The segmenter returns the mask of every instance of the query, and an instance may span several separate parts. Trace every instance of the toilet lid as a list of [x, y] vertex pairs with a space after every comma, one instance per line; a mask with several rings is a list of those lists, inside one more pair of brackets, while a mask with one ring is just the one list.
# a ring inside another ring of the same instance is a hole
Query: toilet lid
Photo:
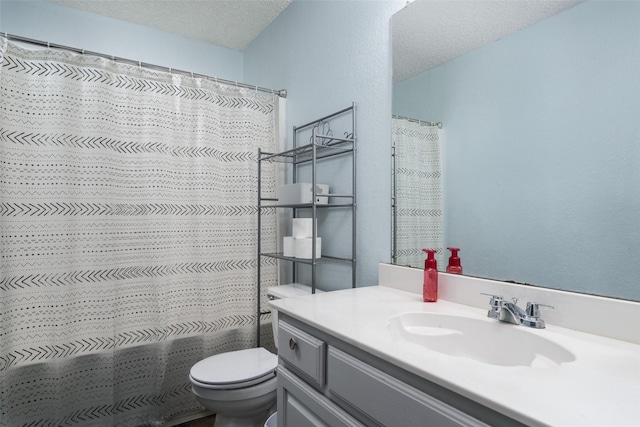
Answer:
[[262, 348], [252, 348], [242, 350], [223, 353], [209, 357], [198, 362], [191, 368], [190, 375], [195, 381], [204, 384], [220, 385], [249, 382], [267, 376], [271, 377], [277, 366], [277, 356]]

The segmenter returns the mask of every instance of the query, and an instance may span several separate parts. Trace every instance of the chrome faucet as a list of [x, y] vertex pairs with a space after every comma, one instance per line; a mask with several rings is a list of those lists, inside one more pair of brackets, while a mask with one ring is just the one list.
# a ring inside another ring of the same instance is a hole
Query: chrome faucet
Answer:
[[540, 307], [549, 308], [553, 309], [553, 306], [532, 302], [528, 302], [524, 310], [517, 305], [518, 299], [513, 297], [511, 302], [505, 301], [502, 296], [482, 293], [483, 295], [491, 297], [489, 310], [487, 316], [494, 319], [504, 322], [531, 327], [539, 329], [545, 328], [545, 322], [540, 316]]

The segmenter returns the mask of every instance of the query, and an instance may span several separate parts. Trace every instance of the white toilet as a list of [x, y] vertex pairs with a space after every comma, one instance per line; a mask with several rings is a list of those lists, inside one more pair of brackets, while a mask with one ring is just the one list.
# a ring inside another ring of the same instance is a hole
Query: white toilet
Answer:
[[[191, 368], [189, 377], [192, 384], [192, 391], [201, 404], [216, 414], [215, 427], [263, 427], [266, 419], [274, 409], [276, 398], [276, 378], [277, 356], [263, 348], [252, 348], [213, 355], [198, 362]], [[269, 287], [267, 291], [270, 299], [277, 299], [310, 294], [312, 289], [308, 286], [297, 284]], [[277, 312], [272, 309], [272, 321], [274, 340], [277, 347]]]

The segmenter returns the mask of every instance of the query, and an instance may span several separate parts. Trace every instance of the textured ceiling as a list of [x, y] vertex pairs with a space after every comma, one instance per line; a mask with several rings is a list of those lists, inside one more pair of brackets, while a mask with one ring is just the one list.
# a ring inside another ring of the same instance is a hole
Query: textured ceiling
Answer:
[[502, 0], [498, 1], [482, 0], [471, 1], [441, 0], [417, 0], [394, 15], [392, 19], [393, 43], [393, 78], [395, 83], [427, 70], [472, 50], [488, 44], [516, 31], [524, 28], [581, 2], [581, 0], [554, 0], [550, 1], [530, 0]]
[[[578, 3], [583, 0], [416, 0], [393, 16], [393, 70], [394, 82], [398, 82], [499, 39], [509, 34], [555, 14]], [[293, 0], [47, 0], [54, 3], [126, 21], [240, 51], [244, 50]]]
[[48, 0], [53, 3], [157, 29], [162, 31], [196, 39], [242, 52], [293, 0]]

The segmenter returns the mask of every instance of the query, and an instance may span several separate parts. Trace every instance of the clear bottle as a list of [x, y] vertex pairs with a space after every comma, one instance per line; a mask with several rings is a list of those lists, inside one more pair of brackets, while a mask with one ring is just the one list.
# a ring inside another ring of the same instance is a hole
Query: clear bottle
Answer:
[[435, 257], [436, 250], [426, 249], [421, 250], [429, 255], [425, 261], [423, 288], [423, 302], [437, 302], [438, 284], [438, 280], [437, 261]]
[[446, 271], [447, 273], [458, 274], [462, 274], [462, 270], [461, 261], [458, 255], [459, 248], [448, 247], [447, 249], [451, 251], [451, 255], [449, 261]]

